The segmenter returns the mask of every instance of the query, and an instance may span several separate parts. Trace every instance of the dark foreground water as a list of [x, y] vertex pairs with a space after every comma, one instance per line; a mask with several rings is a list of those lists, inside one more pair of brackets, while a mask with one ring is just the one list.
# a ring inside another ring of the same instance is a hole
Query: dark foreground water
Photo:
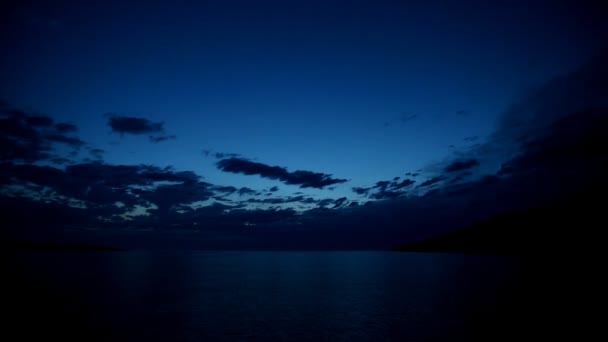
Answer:
[[513, 257], [385, 252], [45, 252], [23, 252], [3, 255], [8, 262], [3, 279], [3, 334], [18, 333], [19, 340], [36, 336], [74, 340], [217, 341], [271, 341], [292, 340], [299, 341], [468, 340], [494, 340], [530, 337], [526, 329], [537, 327], [530, 312], [538, 309], [539, 305], [532, 303], [535, 289], [521, 260]]

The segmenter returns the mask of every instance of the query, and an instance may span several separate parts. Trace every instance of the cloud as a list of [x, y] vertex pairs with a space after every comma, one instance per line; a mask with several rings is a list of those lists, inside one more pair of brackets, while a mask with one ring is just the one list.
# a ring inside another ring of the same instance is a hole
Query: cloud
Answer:
[[154, 143], [157, 143], [169, 140], [173, 140], [176, 139], [176, 135], [160, 135], [154, 136], [150, 135], [149, 138], [150, 141]]
[[216, 159], [235, 158], [240, 157], [240, 154], [236, 153], [230, 153], [216, 152], [215, 151], [214, 156]]
[[396, 189], [400, 189], [411, 186], [412, 185], [415, 183], [415, 180], [409, 179], [404, 179], [404, 180], [398, 183], [394, 183], [393, 187], [391, 188]]
[[403, 113], [399, 119], [400, 122], [402, 123], [406, 123], [413, 120], [417, 118], [417, 114], [405, 113]]
[[388, 127], [398, 123], [402, 125], [414, 120], [419, 116], [415, 114], [404, 112], [398, 117], [384, 123], [384, 127]]
[[276, 186], [274, 186], [270, 188], [269, 191], [271, 192], [275, 192], [279, 190], [280, 189]]
[[476, 159], [469, 159], [465, 160], [457, 160], [450, 163], [449, 165], [445, 167], [444, 171], [448, 173], [458, 172], [461, 171], [470, 169], [475, 167], [479, 165], [479, 161]]
[[298, 185], [302, 188], [323, 188], [332, 185], [346, 182], [346, 179], [338, 179], [332, 178], [330, 174], [319, 173], [299, 170], [292, 172], [288, 172], [286, 168], [277, 166], [272, 166], [239, 158], [231, 158], [221, 160], [217, 162], [217, 168], [225, 172], [238, 173], [248, 175], [258, 175], [264, 178], [278, 180], [286, 184], [293, 185]]
[[359, 195], [367, 195], [367, 194], [371, 189], [372, 188], [355, 187], [354, 188], [353, 186], [352, 191]]
[[400, 197], [405, 195], [405, 192], [401, 191], [405, 188], [409, 187], [415, 183], [415, 180], [409, 179], [407, 178], [400, 181], [400, 177], [395, 177], [390, 181], [380, 181], [376, 182], [374, 186], [368, 188], [358, 187], [353, 187], [352, 191], [359, 195], [364, 195], [370, 198], [378, 200], [392, 199]]
[[94, 158], [99, 159], [103, 159], [103, 154], [104, 156], [105, 152], [103, 149], [95, 148], [93, 148], [89, 150], [90, 155]]
[[26, 121], [28, 125], [36, 127], [49, 127], [54, 124], [53, 123], [53, 119], [47, 116], [35, 115], [37, 116], [30, 116], [26, 118]]
[[136, 135], [156, 133], [164, 133], [163, 122], [152, 122], [147, 119], [135, 117], [121, 116], [114, 114], [105, 114], [109, 116], [108, 123], [113, 132], [123, 134], [132, 134]]
[[44, 138], [50, 141], [65, 144], [75, 148], [81, 147], [81, 146], [85, 145], [85, 142], [80, 139], [76, 137], [71, 137], [59, 134], [48, 134], [44, 136]]
[[55, 129], [55, 130], [59, 132], [60, 133], [69, 133], [76, 132], [77, 130], [77, 126], [73, 124], [67, 123], [58, 123], [54, 125]]
[[69, 159], [61, 157], [55, 157], [48, 160], [53, 163], [58, 165], [62, 165], [71, 163], [73, 162]]
[[445, 179], [441, 176], [436, 176], [425, 181], [420, 184], [419, 187], [425, 187], [433, 185]]
[[265, 198], [263, 199], [251, 198], [246, 201], [249, 203], [253, 203], [274, 204], [282, 204], [298, 202], [304, 203], [306, 204], [317, 203], [318, 201], [311, 198], [300, 195], [298, 196], [279, 197], [273, 198]]
[[217, 159], [236, 158], [240, 157], [241, 155], [237, 153], [214, 152], [213, 151], [212, 149], [204, 149], [203, 148], [202, 153], [205, 157], [207, 157], [211, 156]]
[[371, 198], [378, 200], [391, 199], [397, 198], [403, 195], [405, 193], [400, 192], [383, 189], [380, 189], [380, 190], [370, 195], [370, 199]]
[[337, 199], [334, 201], [334, 207], [333, 205], [332, 209], [336, 209], [341, 207], [347, 202], [347, 198], [346, 197], [342, 197]]
[[204, 182], [186, 183], [185, 183], [158, 186], [151, 190], [141, 194], [141, 197], [155, 204], [158, 208], [152, 211], [153, 214], [159, 216], [160, 219], [167, 218], [170, 210], [175, 210], [178, 206], [195, 202], [209, 200], [214, 194], [213, 189], [209, 184]]
[[247, 187], [240, 187], [242, 188], [238, 189], [238, 193], [240, 196], [247, 195], [255, 195], [257, 192], [254, 190]]
[[[66, 128], [58, 124], [53, 125], [53, 119], [47, 116], [37, 115], [31, 114], [19, 109], [10, 108], [0, 110], [1, 117], [0, 120], [0, 160], [10, 161], [32, 162], [57, 157], [53, 156], [54, 144], [63, 144], [76, 148], [86, 145], [84, 141], [77, 137], [65, 135]], [[73, 127], [75, 131], [75, 126], [70, 125], [70, 129]]]
[[217, 192], [228, 194], [231, 194], [237, 191], [237, 188], [233, 186], [215, 186], [213, 189]]

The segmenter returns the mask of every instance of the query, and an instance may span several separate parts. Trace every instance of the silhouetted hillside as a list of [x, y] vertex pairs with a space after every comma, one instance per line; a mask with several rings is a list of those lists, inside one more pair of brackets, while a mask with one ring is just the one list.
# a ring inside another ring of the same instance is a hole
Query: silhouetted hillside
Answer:
[[603, 220], [601, 208], [602, 200], [602, 191], [597, 191], [581, 193], [551, 203], [546, 206], [504, 213], [472, 225], [443, 235], [418, 242], [401, 245], [393, 250], [398, 251], [477, 253], [508, 254], [536, 254], [550, 251], [555, 252], [580, 251], [590, 249], [592, 244], [600, 242], [593, 237], [599, 236]]

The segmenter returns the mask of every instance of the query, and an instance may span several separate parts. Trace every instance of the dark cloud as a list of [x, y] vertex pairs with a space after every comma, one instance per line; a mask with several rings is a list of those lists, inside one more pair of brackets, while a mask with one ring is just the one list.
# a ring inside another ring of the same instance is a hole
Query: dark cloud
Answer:
[[367, 195], [367, 194], [371, 189], [372, 188], [355, 187], [354, 188], [353, 186], [352, 191], [359, 195]]
[[50, 117], [30, 114], [24, 111], [16, 109], [1, 110], [3, 117], [0, 121], [0, 160], [11, 160], [27, 162], [32, 162], [50, 158], [54, 143], [65, 144], [77, 148], [86, 144], [82, 140], [76, 137], [65, 136], [61, 131], [49, 129], [52, 125], [53, 121]]
[[85, 145], [84, 141], [77, 137], [64, 135], [61, 124], [53, 125], [53, 119], [47, 116], [32, 114], [26, 112], [18, 109], [6, 109], [1, 111], [4, 117], [0, 121], [0, 160], [13, 161], [32, 162], [51, 158], [55, 158], [54, 162], [58, 162], [57, 156], [53, 156], [54, 144], [62, 144], [77, 148]]
[[448, 173], [451, 173], [470, 169], [475, 167], [479, 165], [479, 161], [475, 159], [468, 159], [466, 160], [457, 160], [450, 163], [449, 165], [445, 167], [444, 171]]
[[408, 113], [404, 112], [399, 117], [383, 123], [384, 127], [387, 127], [391, 126], [395, 124], [399, 124], [403, 125], [417, 118], [419, 116], [416, 114]]
[[[399, 181], [400, 177], [395, 177], [390, 181], [380, 181], [376, 182], [374, 186], [368, 188], [356, 187], [352, 188], [352, 191], [359, 195], [364, 195], [369, 198], [379, 200], [392, 199], [400, 197], [406, 194], [401, 190], [414, 184], [416, 182], [411, 179], [403, 179], [400, 183]], [[408, 176], [412, 173], [407, 173]]]
[[237, 158], [241, 156], [240, 154], [236, 153], [215, 152], [214, 151], [210, 149], [203, 149], [202, 154], [206, 157], [212, 156], [213, 157], [217, 159], [233, 158]]
[[154, 143], [157, 143], [169, 140], [174, 140], [176, 139], [176, 135], [162, 135], [152, 136], [153, 135], [149, 136], [149, 140]]
[[61, 157], [55, 157], [48, 160], [53, 163], [58, 165], [62, 165], [71, 163], [73, 162], [69, 159]]
[[69, 133], [76, 132], [77, 130], [77, 126], [73, 124], [67, 123], [56, 123], [54, 127], [56, 131], [57, 131], [60, 133]]
[[379, 181], [375, 184], [374, 188], [385, 188], [391, 184], [391, 181]]
[[279, 190], [280, 189], [276, 186], [274, 186], [270, 188], [269, 191], [271, 192], [275, 192]]
[[402, 192], [395, 191], [384, 189], [380, 189], [380, 190], [370, 195], [370, 199], [371, 198], [378, 200], [391, 199], [397, 198], [405, 194]]
[[171, 218], [170, 211], [178, 209], [178, 206], [193, 203], [199, 201], [204, 201], [210, 199], [214, 194], [213, 189], [208, 183], [202, 182], [188, 183], [184, 182], [185, 183], [158, 186], [151, 190], [141, 194], [142, 198], [156, 205], [157, 209], [149, 211], [160, 219], [167, 219]]
[[324, 199], [317, 201], [317, 207], [320, 208], [325, 208], [330, 205], [334, 203], [334, 200], [330, 198], [325, 198], [327, 199]]
[[343, 183], [347, 181], [346, 179], [339, 179], [331, 178], [331, 174], [326, 174], [299, 170], [292, 172], [288, 172], [286, 168], [276, 166], [272, 166], [239, 158], [231, 158], [221, 160], [217, 162], [217, 168], [225, 172], [238, 173], [249, 175], [257, 175], [266, 178], [280, 181], [290, 185], [298, 185], [302, 188], [323, 188], [334, 184]]
[[413, 185], [415, 182], [415, 180], [409, 179], [404, 179], [404, 180], [398, 183], [394, 183], [393, 187], [392, 188], [397, 190], [400, 189]]
[[71, 137], [59, 134], [48, 134], [43, 137], [47, 140], [53, 142], [65, 144], [75, 148], [81, 147], [81, 146], [85, 145], [85, 142], [80, 139], [76, 137]]
[[403, 113], [399, 119], [400, 122], [402, 123], [406, 123], [413, 120], [417, 118], [417, 114], [405, 113]]
[[238, 193], [240, 196], [247, 195], [255, 195], [256, 193], [256, 191], [247, 187], [240, 187], [242, 188], [238, 189]]
[[317, 203], [318, 201], [310, 197], [306, 197], [301, 195], [298, 196], [291, 196], [285, 197], [269, 198], [259, 199], [255, 198], [251, 198], [246, 201], [249, 203], [276, 204], [283, 204], [299, 202], [304, 204], [308, 204]]
[[123, 134], [132, 134], [139, 135], [143, 134], [160, 133], [164, 133], [163, 122], [152, 122], [147, 119], [143, 118], [123, 116], [112, 114], [105, 114], [109, 116], [108, 123], [113, 132]]
[[435, 188], [428, 191], [422, 196], [427, 197], [429, 197], [437, 195], [441, 193], [443, 191], [439, 188]]
[[237, 188], [233, 186], [215, 186], [213, 189], [217, 192], [228, 194], [231, 194], [237, 191]]
[[103, 154], [104, 156], [105, 152], [103, 149], [95, 148], [93, 148], [89, 150], [90, 155], [95, 158], [98, 159], [103, 159]]
[[334, 207], [333, 205], [332, 209], [336, 209], [341, 207], [347, 202], [347, 198], [346, 197], [342, 197], [337, 199], [334, 201]]
[[30, 116], [26, 118], [26, 121], [28, 125], [35, 127], [49, 127], [53, 125], [53, 119], [47, 116], [39, 115], [35, 115], [37, 116]]
[[296, 215], [296, 211], [292, 209], [278, 209], [258, 210], [238, 209], [230, 210], [230, 213], [223, 218], [225, 223], [235, 223], [240, 224], [244, 223], [257, 225], [268, 224], [288, 220], [292, 218]]
[[[190, 171], [174, 171], [169, 167], [163, 168], [147, 165], [112, 165], [95, 162], [69, 165], [63, 169], [45, 166], [6, 163], [2, 165], [0, 176], [0, 185], [26, 188], [32, 184], [49, 189], [52, 195], [46, 195], [46, 200], [69, 206], [69, 201], [82, 201], [90, 214], [103, 212], [115, 215], [123, 214], [132, 209], [137, 205], [148, 207], [153, 204], [157, 209], [147, 209], [151, 216], [150, 220], [168, 221], [177, 219], [179, 215], [176, 211], [186, 208], [191, 203], [208, 200], [218, 192], [226, 192], [226, 187], [217, 187], [199, 180], [201, 177]], [[117, 202], [122, 203], [122, 207], [116, 207]], [[113, 220], [123, 220], [118, 215]]]
[[425, 187], [433, 185], [445, 179], [441, 176], [436, 176], [425, 181], [420, 184], [419, 187]]
[[230, 153], [216, 152], [215, 151], [214, 156], [216, 159], [235, 158], [240, 157], [240, 154], [236, 153]]

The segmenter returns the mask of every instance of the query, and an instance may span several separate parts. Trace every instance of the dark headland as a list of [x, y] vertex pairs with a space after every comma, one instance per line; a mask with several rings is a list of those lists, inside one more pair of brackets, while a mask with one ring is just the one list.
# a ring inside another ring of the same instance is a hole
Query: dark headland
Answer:
[[550, 252], [557, 253], [577, 251], [589, 252], [594, 249], [595, 236], [601, 231], [602, 211], [595, 199], [601, 194], [586, 192], [576, 194], [567, 198], [554, 201], [543, 206], [502, 213], [468, 226], [454, 230], [448, 233], [416, 242], [403, 244], [392, 250], [396, 251], [429, 252], [470, 253], [517, 255], [532, 255]]

